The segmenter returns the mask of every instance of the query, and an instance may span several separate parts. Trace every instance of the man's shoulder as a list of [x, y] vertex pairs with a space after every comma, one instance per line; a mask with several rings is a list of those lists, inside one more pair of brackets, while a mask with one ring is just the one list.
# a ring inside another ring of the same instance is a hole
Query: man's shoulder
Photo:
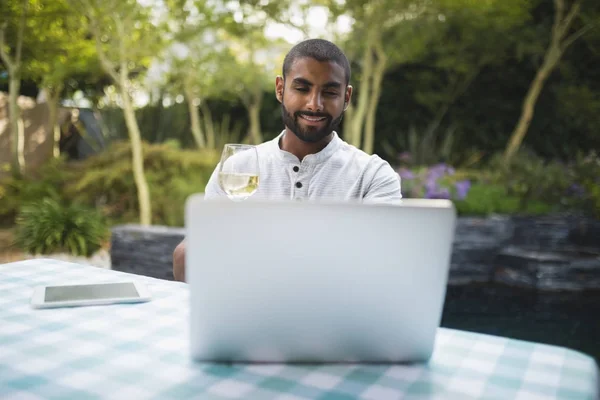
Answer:
[[273, 154], [277, 152], [278, 148], [278, 141], [279, 135], [273, 139], [265, 141], [255, 146], [260, 155], [261, 154]]
[[350, 144], [342, 140], [340, 147], [339, 145], [338, 153], [341, 158], [351, 161], [359, 166], [366, 168], [373, 168], [378, 169], [384, 166], [388, 166], [391, 168], [390, 164], [386, 161], [376, 154], [369, 154], [353, 145]]

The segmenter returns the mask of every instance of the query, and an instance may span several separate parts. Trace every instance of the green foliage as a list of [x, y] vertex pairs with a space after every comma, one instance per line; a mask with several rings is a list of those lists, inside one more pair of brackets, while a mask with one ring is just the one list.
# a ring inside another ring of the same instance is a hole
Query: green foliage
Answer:
[[507, 189], [503, 185], [497, 184], [475, 183], [471, 187], [467, 196], [464, 200], [454, 202], [459, 215], [474, 215], [485, 216], [493, 214], [524, 214], [535, 215], [546, 214], [552, 211], [552, 206], [540, 201], [530, 201], [523, 209], [520, 198], [508, 193]]
[[[196, 149], [197, 145], [194, 141], [191, 130], [187, 103], [176, 103], [167, 107], [163, 106], [160, 98], [155, 104], [151, 104], [136, 110], [136, 119], [140, 128], [143, 141], [155, 144], [164, 144], [168, 142], [178, 142], [181, 148]], [[199, 111], [202, 128], [207, 135], [214, 132], [215, 142], [213, 148], [220, 150], [225, 143], [238, 142], [243, 140], [242, 133], [248, 131], [248, 119], [246, 110], [240, 102], [223, 100], [219, 101], [213, 100], [202, 104]], [[115, 107], [104, 107], [99, 112], [106, 131], [106, 138], [108, 142], [128, 140], [127, 130], [122, 109]], [[275, 119], [280, 115], [276, 114], [274, 118], [269, 107], [264, 107], [261, 117], [261, 125], [267, 126], [270, 130], [268, 137], [273, 137], [281, 131], [280, 122]], [[272, 95], [275, 104], [275, 97]]]
[[573, 184], [569, 188], [570, 192], [573, 193], [576, 200], [574, 205], [588, 211], [600, 219], [600, 156], [594, 151], [586, 155], [579, 154], [571, 166], [573, 180]]
[[50, 198], [46, 198], [24, 205], [17, 216], [17, 227], [15, 239], [16, 245], [29, 253], [38, 254], [48, 254], [56, 252], [67, 252], [73, 255], [82, 256], [90, 256], [102, 246], [108, 235], [108, 228], [102, 215], [94, 209], [74, 204], [65, 205], [58, 201]]
[[[131, 162], [131, 148], [127, 142], [116, 141], [101, 153], [79, 162], [50, 161], [40, 170], [40, 174], [19, 179], [10, 178], [0, 181], [0, 225], [12, 226], [21, 206], [29, 204], [34, 201], [47, 199], [66, 204], [75, 203], [96, 209], [111, 223], [139, 223], [139, 209]], [[190, 194], [202, 192], [221, 155], [214, 151], [180, 150], [176, 142], [170, 141], [160, 145], [144, 144], [144, 163], [152, 201], [153, 223], [158, 225], [183, 226], [185, 200]]]
[[33, 201], [49, 198], [57, 201], [62, 199], [62, 188], [65, 176], [63, 159], [52, 159], [41, 169], [37, 175], [31, 176], [24, 176], [20, 178], [10, 177], [0, 180], [0, 226], [11, 226], [14, 222], [20, 207]]
[[[581, 154], [571, 163], [544, 160], [532, 153], [522, 150], [509, 164], [505, 164], [501, 155], [494, 157], [491, 162], [476, 169], [455, 169], [445, 164], [441, 163], [425, 167], [402, 167], [398, 171], [402, 179], [403, 196], [407, 198], [443, 198], [453, 200], [460, 215], [516, 214], [535, 215], [566, 212], [575, 212], [600, 217], [600, 159], [594, 151], [586, 155]], [[405, 154], [401, 160], [410, 165], [410, 155]]]
[[[206, 184], [218, 161], [219, 155], [216, 151], [179, 150], [171, 144], [151, 145], [145, 143], [143, 147], [145, 173], [149, 185], [153, 216], [153, 223], [158, 225], [183, 226], [185, 198], [194, 193], [203, 192]], [[127, 142], [115, 142], [105, 151], [80, 163], [72, 164], [73, 173], [65, 189], [65, 195], [69, 198], [90, 206], [95, 205], [101, 208], [104, 214], [114, 223], [138, 222], [139, 208], [132, 170], [130, 146]]]
[[420, 167], [412, 169], [402, 168], [398, 171], [402, 181], [402, 187], [403, 197], [412, 198], [438, 198], [458, 200], [462, 200], [468, 195], [471, 185], [473, 173], [469, 171], [456, 171], [452, 166], [441, 163], [427, 167]]
[[566, 208], [569, 204], [568, 189], [572, 182], [567, 165], [554, 161], [545, 161], [531, 152], [523, 150], [511, 160], [510, 164], [506, 164], [499, 155], [490, 162], [491, 169], [496, 172], [495, 181], [505, 187], [509, 195], [514, 196], [520, 199], [521, 210], [526, 210], [530, 201], [541, 200], [549, 204], [553, 204], [555, 209]]

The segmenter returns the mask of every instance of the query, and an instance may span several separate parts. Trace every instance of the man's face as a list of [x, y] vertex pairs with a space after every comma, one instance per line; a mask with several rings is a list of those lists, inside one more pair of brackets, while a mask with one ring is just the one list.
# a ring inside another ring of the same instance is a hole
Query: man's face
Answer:
[[286, 76], [285, 82], [282, 77], [277, 78], [276, 85], [277, 97], [282, 104], [282, 116], [285, 126], [304, 142], [314, 143], [320, 141], [337, 129], [341, 120], [346, 107], [350, 100], [352, 91], [352, 87], [346, 84], [344, 69], [335, 62], [320, 62], [311, 58], [298, 58], [292, 65]]

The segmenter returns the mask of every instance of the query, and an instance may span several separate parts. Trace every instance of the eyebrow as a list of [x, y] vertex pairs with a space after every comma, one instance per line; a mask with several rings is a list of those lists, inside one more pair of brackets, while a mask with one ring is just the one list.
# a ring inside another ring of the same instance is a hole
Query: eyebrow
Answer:
[[[294, 78], [292, 82], [292, 83], [304, 85], [309, 86], [315, 85], [311, 82], [303, 78]], [[324, 88], [341, 88], [341, 84], [338, 82], [330, 81], [332, 82], [328, 82], [323, 85]]]

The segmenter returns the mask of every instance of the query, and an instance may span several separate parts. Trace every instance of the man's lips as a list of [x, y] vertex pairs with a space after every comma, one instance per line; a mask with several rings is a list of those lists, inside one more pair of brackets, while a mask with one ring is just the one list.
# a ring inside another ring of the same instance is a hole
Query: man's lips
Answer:
[[303, 119], [305, 121], [312, 124], [318, 124], [326, 120], [328, 118], [324, 116], [312, 116], [300, 114], [299, 117]]

